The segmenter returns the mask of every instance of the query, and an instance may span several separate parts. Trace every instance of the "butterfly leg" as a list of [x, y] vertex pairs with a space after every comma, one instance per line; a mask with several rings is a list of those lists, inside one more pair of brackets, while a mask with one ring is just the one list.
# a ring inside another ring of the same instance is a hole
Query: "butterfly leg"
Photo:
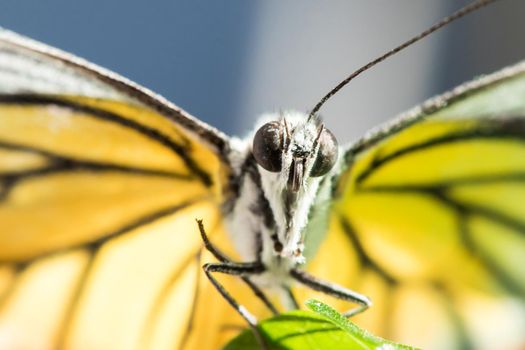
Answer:
[[257, 262], [255, 263], [224, 263], [208, 263], [203, 266], [203, 269], [207, 277], [217, 290], [232, 307], [244, 318], [251, 328], [261, 349], [267, 349], [266, 343], [262, 335], [257, 327], [257, 318], [247, 310], [244, 306], [240, 305], [224, 287], [212, 274], [215, 272], [236, 276], [241, 276], [251, 274], [257, 274], [262, 273], [265, 269], [263, 265]]
[[262, 300], [265, 305], [275, 314], [278, 314], [277, 310], [260, 288], [251, 281], [247, 275], [252, 275], [261, 273], [265, 271], [265, 267], [261, 262], [247, 263], [238, 263], [232, 262], [230, 258], [216, 247], [209, 239], [205, 231], [202, 220], [197, 220], [200, 233], [206, 249], [216, 257], [221, 263], [207, 263], [202, 267], [207, 277], [217, 290], [225, 299], [246, 321], [251, 328], [257, 342], [262, 350], [266, 350], [268, 348], [263, 336], [257, 326], [257, 319], [244, 306], [240, 305], [226, 289], [215, 278], [212, 273], [216, 272], [223, 273], [240, 277], [250, 288], [258, 298]]
[[279, 311], [277, 309], [264, 293], [259, 287], [252, 282], [249, 278], [245, 276], [241, 276], [241, 278], [249, 287], [253, 292], [265, 305], [271, 312], [275, 315], [279, 314]]
[[[202, 220], [196, 220], [198, 225], [199, 230], [205, 247], [209, 252], [213, 254], [216, 259], [223, 263], [233, 263], [233, 261], [210, 241], [204, 227]], [[271, 312], [275, 315], [279, 313], [277, 309], [260, 288], [256, 285], [246, 276], [241, 276], [241, 278], [248, 286], [254, 293], [265, 305]]]
[[287, 306], [289, 310], [290, 309], [295, 310], [300, 309], [300, 306], [292, 291], [290, 287], [286, 286], [282, 286], [282, 288], [285, 294]]
[[339, 285], [326, 281], [320, 279], [302, 270], [296, 269], [295, 268], [290, 270], [290, 274], [293, 279], [302, 284], [316, 291], [318, 291], [334, 297], [340, 299], [352, 302], [358, 304], [359, 306], [343, 313], [346, 317], [351, 317], [364, 311], [369, 308], [372, 304], [369, 298]]

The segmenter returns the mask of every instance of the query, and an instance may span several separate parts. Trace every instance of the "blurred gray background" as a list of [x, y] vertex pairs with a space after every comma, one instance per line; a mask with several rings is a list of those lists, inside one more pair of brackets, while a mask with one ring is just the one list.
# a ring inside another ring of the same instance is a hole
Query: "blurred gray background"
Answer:
[[[163, 95], [192, 114], [228, 133], [240, 135], [246, 132], [260, 113], [285, 109], [310, 110], [320, 97], [356, 68], [423, 30], [468, 2], [455, 0], [360, 0], [302, 1], [284, 0], [145, 1], [133, 0], [119, 1], [97, 0], [83, 1], [61, 0], [0, 0], [0, 26], [7, 28], [76, 54], [121, 74]], [[344, 141], [355, 139], [365, 131], [435, 94], [446, 90], [479, 74], [487, 73], [525, 58], [524, 27], [525, 1], [503, 0], [451, 25], [361, 76], [321, 109], [328, 126]]]

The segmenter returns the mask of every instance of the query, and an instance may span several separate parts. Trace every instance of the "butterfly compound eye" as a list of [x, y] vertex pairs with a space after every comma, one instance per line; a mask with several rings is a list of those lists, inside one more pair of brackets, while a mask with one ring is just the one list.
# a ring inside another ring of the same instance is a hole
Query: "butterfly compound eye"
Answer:
[[319, 147], [316, 159], [311, 169], [310, 176], [315, 177], [322, 176], [329, 172], [334, 166], [338, 156], [338, 144], [336, 139], [334, 135], [328, 129], [324, 128], [321, 132], [318, 142], [319, 142]]
[[253, 154], [257, 163], [265, 169], [271, 172], [280, 172], [282, 165], [283, 139], [283, 127], [281, 123], [277, 122], [271, 122], [265, 124], [259, 128], [254, 137], [253, 144]]

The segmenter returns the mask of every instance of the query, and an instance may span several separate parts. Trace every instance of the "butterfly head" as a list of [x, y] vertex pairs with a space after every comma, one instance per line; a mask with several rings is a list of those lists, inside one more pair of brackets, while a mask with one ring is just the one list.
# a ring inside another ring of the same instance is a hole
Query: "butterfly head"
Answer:
[[288, 257], [295, 257], [297, 261], [304, 260], [302, 253], [303, 230], [307, 222], [309, 210], [314, 201], [317, 189], [322, 178], [331, 172], [338, 158], [338, 145], [335, 137], [322, 123], [319, 118], [308, 118], [305, 114], [296, 112], [287, 112], [263, 124], [254, 134], [252, 150], [255, 159], [261, 169], [261, 174], [263, 190], [274, 214], [277, 226], [277, 240], [274, 249], [276, 254]]

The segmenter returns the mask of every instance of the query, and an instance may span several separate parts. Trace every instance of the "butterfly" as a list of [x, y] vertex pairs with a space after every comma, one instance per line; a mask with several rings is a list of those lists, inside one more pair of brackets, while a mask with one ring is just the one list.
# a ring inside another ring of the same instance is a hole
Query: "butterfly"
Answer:
[[[229, 137], [143, 87], [81, 59], [3, 29], [0, 33], [0, 348], [136, 349], [151, 348], [217, 349], [246, 324], [225, 301], [200, 268], [207, 263], [209, 276], [216, 269], [245, 267], [243, 279], [226, 278], [215, 281], [249, 312], [244, 318], [270, 316], [270, 310], [252, 295], [263, 286], [273, 287], [287, 304], [298, 304], [313, 292], [299, 285], [325, 290], [343, 287], [363, 309], [372, 299], [373, 307], [352, 318], [361, 326], [385, 337], [426, 348], [521, 348], [525, 343], [525, 279], [523, 189], [525, 149], [525, 62], [466, 84], [430, 100], [348, 146], [340, 146], [321, 119], [290, 111], [265, 116], [249, 138], [242, 140]], [[348, 302], [328, 299], [341, 310], [349, 308]], [[213, 254], [228, 257], [222, 266], [213, 261]], [[210, 251], [203, 250], [201, 235], [210, 240]], [[267, 304], [280, 303], [269, 295]], [[283, 280], [271, 279], [281, 272]], [[329, 285], [310, 276], [322, 277]]]

